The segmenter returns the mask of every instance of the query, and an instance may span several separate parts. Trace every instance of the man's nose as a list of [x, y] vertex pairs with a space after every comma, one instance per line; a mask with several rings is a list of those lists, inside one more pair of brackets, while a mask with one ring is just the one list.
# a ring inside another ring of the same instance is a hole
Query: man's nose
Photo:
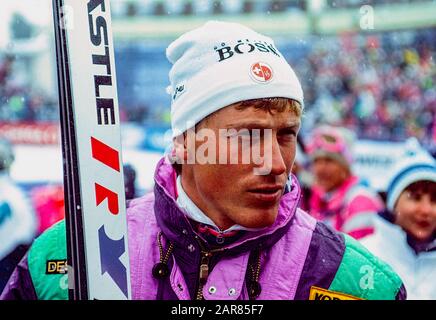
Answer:
[[278, 176], [286, 172], [287, 167], [286, 166], [285, 159], [283, 156], [281, 148], [276, 135], [272, 134], [271, 131], [266, 131], [264, 135], [263, 143], [262, 144], [263, 156], [261, 158], [259, 163], [254, 161], [257, 165], [254, 169], [255, 175], [273, 175]]
[[279, 142], [278, 142], [276, 137], [275, 136], [272, 140], [271, 153], [271, 173], [272, 175], [276, 175], [278, 176], [286, 172], [286, 165]]

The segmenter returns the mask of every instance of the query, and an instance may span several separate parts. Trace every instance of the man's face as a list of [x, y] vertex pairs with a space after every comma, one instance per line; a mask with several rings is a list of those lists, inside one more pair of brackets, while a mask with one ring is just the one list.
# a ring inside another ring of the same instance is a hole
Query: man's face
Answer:
[[[209, 118], [201, 122], [197, 127], [197, 133], [204, 129], [215, 134], [217, 142], [213, 157], [217, 164], [201, 164], [197, 163], [183, 165], [182, 174], [182, 184], [184, 189], [197, 206], [223, 230], [235, 224], [250, 228], [260, 228], [272, 225], [277, 217], [279, 202], [282, 194], [295, 157], [296, 139], [300, 124], [300, 118], [292, 111], [287, 109], [283, 112], [271, 111], [249, 107], [239, 111], [233, 106], [229, 106], [218, 111]], [[233, 131], [241, 132], [236, 149], [231, 147], [232, 134], [222, 134]], [[253, 155], [259, 151], [262, 156], [262, 162], [253, 160]], [[195, 146], [197, 151], [204, 145], [204, 141], [196, 141]], [[237, 164], [230, 163], [230, 159], [238, 159]], [[253, 137], [256, 131], [260, 133], [257, 140]], [[269, 129], [268, 134], [263, 134], [265, 129]], [[243, 157], [251, 160], [243, 162]], [[259, 170], [266, 174], [260, 175]]]
[[402, 192], [395, 206], [395, 215], [396, 219], [395, 223], [399, 225], [414, 238], [419, 241], [424, 241], [430, 238], [436, 230], [436, 195], [428, 193], [419, 192], [412, 192], [407, 190]]
[[348, 178], [349, 174], [349, 170], [344, 165], [337, 161], [328, 157], [318, 157], [314, 159], [312, 166], [313, 172], [315, 179], [315, 184], [322, 188], [324, 191], [328, 192], [332, 191], [337, 188]]

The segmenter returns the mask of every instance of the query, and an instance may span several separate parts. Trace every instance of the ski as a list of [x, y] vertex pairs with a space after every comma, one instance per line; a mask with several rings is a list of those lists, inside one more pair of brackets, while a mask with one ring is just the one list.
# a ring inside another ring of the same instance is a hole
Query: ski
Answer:
[[67, 256], [69, 284], [69, 299], [74, 300], [103, 299], [130, 299], [130, 273], [129, 266], [123, 170], [121, 152], [121, 137], [111, 21], [110, 0], [53, 0], [53, 12], [55, 33], [63, 162], [67, 241]]

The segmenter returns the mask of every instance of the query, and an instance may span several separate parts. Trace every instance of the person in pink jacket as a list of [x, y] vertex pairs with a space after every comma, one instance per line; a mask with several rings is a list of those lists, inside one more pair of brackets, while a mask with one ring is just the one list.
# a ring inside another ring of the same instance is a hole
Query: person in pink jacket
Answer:
[[362, 238], [374, 232], [374, 217], [384, 206], [382, 201], [376, 192], [369, 188], [353, 174], [351, 169], [352, 159], [351, 147], [352, 141], [351, 133], [345, 129], [331, 126], [322, 126], [314, 130], [307, 147], [307, 150], [311, 160], [311, 166], [314, 177], [314, 184], [311, 189], [309, 204], [309, 212], [316, 218], [325, 222], [335, 229], [346, 233], [357, 239]]

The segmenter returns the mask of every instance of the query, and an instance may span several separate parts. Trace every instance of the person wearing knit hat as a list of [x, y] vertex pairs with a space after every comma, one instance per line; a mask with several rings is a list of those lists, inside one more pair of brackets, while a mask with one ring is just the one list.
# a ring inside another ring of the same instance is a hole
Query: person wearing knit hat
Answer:
[[[404, 299], [406, 295], [401, 279], [385, 264], [377, 259], [349, 236], [338, 233], [316, 220], [298, 207], [301, 191], [297, 178], [291, 174], [304, 103], [302, 88], [293, 70], [271, 39], [237, 23], [211, 21], [182, 35], [167, 48], [167, 57], [172, 64], [169, 91], [172, 100], [171, 111], [174, 149], [158, 163], [155, 172], [155, 185], [152, 193], [131, 201], [127, 212], [132, 295], [133, 299], [186, 300], [353, 299]], [[28, 282], [41, 289], [32, 298], [66, 297], [66, 291], [46, 290], [51, 277], [43, 275]], [[23, 291], [18, 286], [27, 266], [24, 262], [1, 297], [6, 299], [17, 297], [17, 291], [28, 297], [32, 290]], [[60, 223], [35, 242], [41, 258], [41, 249], [52, 243], [56, 233], [64, 227]], [[360, 285], [362, 277], [360, 270], [364, 266], [374, 269], [373, 286]], [[46, 259], [62, 259], [62, 253], [55, 257], [47, 254]]]
[[372, 190], [361, 181], [352, 172], [352, 147], [354, 139], [353, 134], [345, 128], [324, 125], [315, 129], [307, 144], [307, 151], [311, 161], [311, 166], [314, 177], [314, 182], [310, 192], [309, 211], [314, 217], [327, 223], [335, 229], [346, 233], [357, 239], [367, 236], [374, 231], [373, 220], [378, 211], [383, 208], [383, 202], [376, 192]]
[[421, 152], [407, 155], [393, 167], [387, 191], [387, 209], [380, 212], [375, 221], [375, 233], [361, 241], [365, 246], [376, 255], [388, 263], [396, 270], [403, 280], [407, 290], [409, 299], [436, 299], [436, 285], [434, 281], [436, 276], [436, 161], [427, 153]]

